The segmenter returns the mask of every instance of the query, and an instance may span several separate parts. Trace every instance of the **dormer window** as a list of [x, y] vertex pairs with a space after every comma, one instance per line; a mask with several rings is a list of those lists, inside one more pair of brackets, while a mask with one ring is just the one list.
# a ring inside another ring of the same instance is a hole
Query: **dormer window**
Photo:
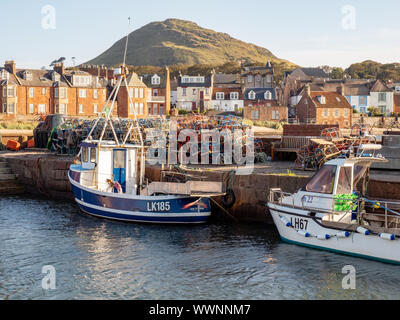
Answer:
[[249, 94], [249, 99], [251, 100], [255, 100], [256, 96], [255, 92], [254, 91], [250, 91]]
[[320, 104], [326, 104], [326, 100], [325, 96], [318, 96], [317, 99], [318, 100]]
[[155, 75], [153, 76], [151, 81], [152, 85], [159, 85], [160, 83], [160, 77], [157, 75]]
[[217, 92], [216, 95], [216, 99], [219, 100], [224, 100], [224, 92]]
[[33, 78], [32, 73], [31, 73], [28, 71], [24, 71], [22, 74], [22, 78], [27, 81], [32, 81]]
[[266, 101], [267, 100], [272, 100], [272, 95], [270, 91], [266, 91], [264, 95]]
[[52, 75], [52, 81], [55, 82], [56, 82], [60, 81], [60, 76], [57, 72], [53, 72]]
[[4, 69], [0, 71], [0, 79], [3, 80], [8, 80], [9, 78], [9, 73]]
[[247, 81], [248, 83], [253, 82], [253, 76], [251, 75], [249, 75]]

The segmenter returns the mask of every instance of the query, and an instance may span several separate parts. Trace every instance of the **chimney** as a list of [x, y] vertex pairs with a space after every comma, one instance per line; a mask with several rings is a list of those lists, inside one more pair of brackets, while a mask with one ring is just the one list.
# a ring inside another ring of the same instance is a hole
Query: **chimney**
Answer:
[[4, 66], [8, 72], [12, 74], [16, 74], [16, 63], [12, 60], [10, 61], [6, 61], [4, 65]]
[[341, 82], [340, 86], [337, 87], [337, 93], [338, 93], [343, 96], [344, 96], [344, 84], [342, 83]]
[[312, 95], [311, 94], [311, 88], [309, 84], [306, 84], [305, 87], [305, 91], [308, 96]]
[[54, 72], [55, 71], [62, 75], [65, 75], [65, 68], [63, 63], [62, 62], [60, 63], [55, 64], [54, 68]]

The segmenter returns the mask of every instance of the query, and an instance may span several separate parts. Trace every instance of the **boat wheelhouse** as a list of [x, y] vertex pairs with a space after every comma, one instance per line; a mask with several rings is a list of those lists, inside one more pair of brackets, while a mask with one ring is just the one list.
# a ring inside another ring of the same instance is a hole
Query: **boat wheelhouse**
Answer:
[[370, 167], [372, 163], [386, 161], [381, 155], [375, 156], [375, 154], [382, 146], [371, 144], [360, 146], [356, 153], [345, 154], [341, 157], [327, 162], [314, 176], [305, 187], [293, 194], [286, 193], [279, 189], [271, 189], [270, 198], [267, 205], [283, 241], [320, 249], [393, 263], [400, 263], [400, 212], [400, 202], [380, 199], [371, 199], [366, 196]]

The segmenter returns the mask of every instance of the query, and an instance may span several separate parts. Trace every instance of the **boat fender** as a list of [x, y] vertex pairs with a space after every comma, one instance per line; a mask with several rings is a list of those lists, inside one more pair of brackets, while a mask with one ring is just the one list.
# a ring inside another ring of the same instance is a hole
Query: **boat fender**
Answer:
[[298, 233], [306, 238], [310, 237], [310, 234], [307, 232], [302, 230], [298, 230]]
[[370, 235], [370, 231], [362, 227], [358, 227], [357, 230], [358, 233], [366, 235]]
[[322, 240], [329, 240], [331, 238], [330, 235], [326, 234], [327, 235], [319, 235], [318, 234], [317, 239]]
[[336, 235], [337, 238], [348, 238], [350, 235], [350, 233], [346, 231], [338, 233]]
[[383, 239], [392, 241], [396, 239], [395, 237], [396, 236], [392, 234], [382, 233], [378, 236]]
[[222, 203], [225, 207], [226, 208], [232, 208], [236, 201], [236, 197], [234, 192], [230, 187], [228, 190], [227, 188], [226, 195], [223, 197], [222, 202]]
[[285, 225], [287, 227], [291, 227], [291, 223], [286, 217], [282, 216], [280, 216], [280, 218]]

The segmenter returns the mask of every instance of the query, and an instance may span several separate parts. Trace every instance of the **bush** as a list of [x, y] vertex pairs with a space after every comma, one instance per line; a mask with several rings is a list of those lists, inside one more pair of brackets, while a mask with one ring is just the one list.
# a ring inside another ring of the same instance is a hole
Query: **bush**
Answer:
[[2, 121], [4, 122], [0, 122], [0, 129], [20, 130], [32, 130], [36, 128], [38, 124], [37, 122], [31, 122], [13, 121]]
[[255, 126], [264, 127], [273, 129], [280, 130], [282, 129], [284, 124], [287, 124], [284, 122], [266, 121], [258, 121], [254, 123]]
[[178, 111], [179, 115], [187, 115], [188, 113], [188, 111], [181, 109], [179, 110]]
[[254, 125], [252, 121], [248, 119], [243, 119], [243, 125], [246, 125], [252, 127]]

